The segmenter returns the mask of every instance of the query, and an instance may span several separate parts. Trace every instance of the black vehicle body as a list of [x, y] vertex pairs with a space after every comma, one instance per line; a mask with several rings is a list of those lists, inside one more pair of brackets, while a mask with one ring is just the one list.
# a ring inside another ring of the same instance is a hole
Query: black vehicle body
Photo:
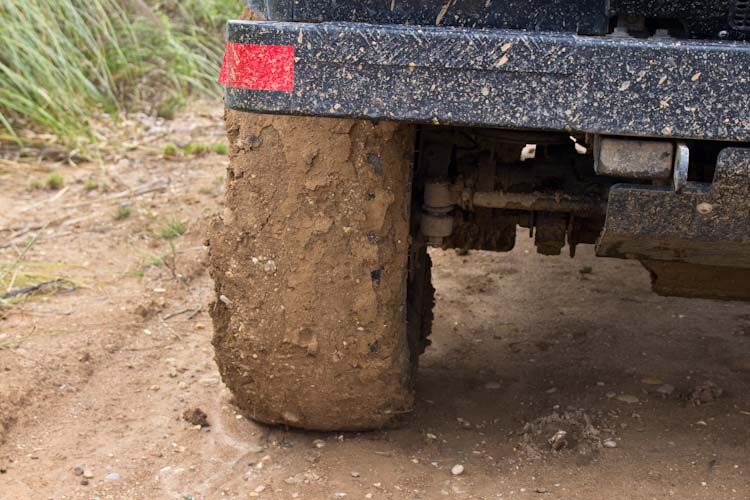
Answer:
[[[227, 80], [226, 103], [232, 109], [256, 112], [403, 121], [421, 124], [416, 170], [423, 178], [416, 183], [425, 238], [434, 245], [506, 250], [512, 248], [517, 224], [536, 231], [537, 245], [542, 253], [557, 254], [564, 244], [596, 243], [598, 255], [639, 259], [653, 272], [656, 290], [666, 294], [727, 298], [750, 298], [750, 41], [750, 0], [507, 0], [432, 0], [413, 2], [398, 0], [249, 0], [248, 6], [266, 21], [231, 21], [228, 26], [228, 72], [235, 72], [242, 60], [231, 57], [236, 46], [289, 47], [292, 83], [284, 91], [257, 84], [256, 78]], [[537, 155], [530, 163], [517, 156], [524, 144], [536, 145]], [[475, 236], [479, 227], [492, 238]]]

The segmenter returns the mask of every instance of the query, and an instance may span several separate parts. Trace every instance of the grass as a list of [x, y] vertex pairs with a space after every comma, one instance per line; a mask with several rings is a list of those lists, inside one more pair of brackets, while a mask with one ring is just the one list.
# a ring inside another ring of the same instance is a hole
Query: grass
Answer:
[[84, 182], [84, 189], [87, 191], [93, 191], [99, 189], [99, 184], [96, 180], [89, 179]]
[[[0, 261], [0, 298], [4, 293], [14, 289], [23, 288], [58, 279], [65, 279], [70, 281], [79, 286], [83, 285], [79, 280], [66, 276], [66, 271], [70, 271], [71, 268], [80, 266], [56, 262], [30, 262], [21, 260], [13, 262], [6, 262]], [[0, 308], [4, 305], [9, 305], [20, 300], [28, 300], [28, 297], [23, 295], [6, 299], [0, 299]]]
[[186, 232], [187, 228], [185, 223], [177, 219], [173, 219], [166, 222], [164, 226], [160, 229], [159, 234], [161, 238], [167, 241], [173, 240], [181, 236]]
[[84, 148], [98, 140], [93, 125], [104, 114], [115, 118], [123, 109], [139, 109], [170, 118], [186, 101], [187, 96], [197, 94], [217, 96], [220, 90], [215, 82], [223, 51], [222, 27], [226, 19], [238, 15], [241, 3], [236, 0], [1, 0], [0, 5], [0, 129], [4, 128], [15, 140], [22, 141], [26, 129], [55, 134], [67, 146]]
[[50, 174], [45, 183], [46, 188], [50, 190], [56, 191], [62, 189], [64, 186], [64, 177], [59, 173], [55, 172]]
[[175, 144], [171, 143], [167, 143], [162, 149], [162, 153], [165, 158], [177, 158], [180, 154], [180, 149]]
[[114, 215], [114, 219], [118, 221], [128, 219], [132, 214], [132, 207], [128, 204], [120, 204], [116, 210]]
[[164, 158], [170, 159], [177, 158], [184, 155], [191, 156], [202, 156], [211, 153], [222, 155], [228, 154], [228, 146], [224, 143], [207, 144], [199, 143], [189, 143], [182, 147], [180, 147], [172, 143], [166, 143], [162, 149], [162, 154]]

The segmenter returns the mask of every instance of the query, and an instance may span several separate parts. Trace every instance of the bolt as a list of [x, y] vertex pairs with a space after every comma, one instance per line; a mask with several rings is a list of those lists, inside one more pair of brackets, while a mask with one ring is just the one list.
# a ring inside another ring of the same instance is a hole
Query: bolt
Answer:
[[713, 210], [713, 206], [709, 203], [704, 202], [697, 205], [697, 209], [698, 213], [702, 215], [706, 215], [710, 214]]

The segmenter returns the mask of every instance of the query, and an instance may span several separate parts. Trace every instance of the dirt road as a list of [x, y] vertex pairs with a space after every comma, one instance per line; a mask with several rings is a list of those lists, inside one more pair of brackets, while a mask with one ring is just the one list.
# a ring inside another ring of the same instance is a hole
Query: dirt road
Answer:
[[[132, 143], [131, 153], [70, 167], [36, 160], [20, 168], [7, 161], [0, 162], [0, 239], [2, 267], [31, 280], [71, 279], [77, 288], [70, 294], [56, 287], [0, 311], [0, 499], [360, 499], [750, 499], [750, 307], [746, 304], [661, 298], [649, 293], [648, 274], [635, 263], [594, 259], [590, 248], [574, 259], [537, 257], [525, 238], [512, 254], [434, 252], [435, 282], [438, 293], [433, 343], [422, 361], [417, 409], [397, 429], [363, 434], [315, 434], [259, 426], [240, 416], [219, 380], [210, 344], [211, 327], [207, 312], [212, 286], [205, 269], [204, 220], [219, 210], [226, 157], [212, 153], [165, 161], [160, 151], [165, 143], [211, 143], [223, 141], [220, 117], [210, 105], [166, 125], [138, 119], [123, 125], [123, 142]], [[36, 180], [44, 184], [52, 168], [66, 178], [63, 194], [29, 187]], [[187, 424], [182, 413], [197, 408], [207, 413], [208, 428]], [[177, 220], [184, 223], [185, 234], [168, 240]]]

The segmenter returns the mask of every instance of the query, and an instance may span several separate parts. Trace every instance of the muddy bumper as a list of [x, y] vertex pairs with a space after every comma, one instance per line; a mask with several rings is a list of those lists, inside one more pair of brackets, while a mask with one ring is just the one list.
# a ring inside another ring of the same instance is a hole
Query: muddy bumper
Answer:
[[299, 23], [231, 21], [228, 26], [228, 42], [222, 81], [226, 86], [226, 105], [237, 110], [290, 114], [381, 119], [441, 124], [571, 131], [618, 135], [694, 138], [742, 141], [750, 139], [750, 43], [582, 36], [502, 30], [367, 25], [355, 23]]

